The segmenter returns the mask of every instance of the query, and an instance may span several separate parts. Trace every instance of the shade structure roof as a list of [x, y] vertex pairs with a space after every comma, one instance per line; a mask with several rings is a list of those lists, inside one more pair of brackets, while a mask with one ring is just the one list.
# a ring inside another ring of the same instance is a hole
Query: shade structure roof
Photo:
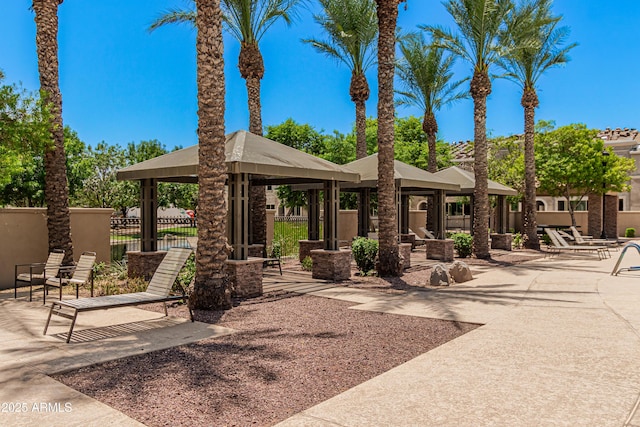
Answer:
[[[226, 164], [228, 173], [247, 173], [265, 177], [296, 178], [303, 182], [310, 182], [330, 180], [353, 182], [360, 182], [359, 174], [344, 167], [246, 131], [237, 131], [226, 136], [225, 150]], [[117, 179], [122, 180], [136, 180], [154, 178], [162, 181], [185, 182], [197, 182], [198, 166], [198, 144], [190, 147], [176, 151], [123, 168], [117, 172]]]
[[[413, 190], [419, 191], [432, 190], [460, 191], [460, 187], [458, 184], [449, 182], [447, 180], [437, 176], [424, 170], [402, 162], [398, 160], [394, 160], [394, 179], [397, 185], [401, 187], [404, 191]], [[376, 188], [378, 177], [378, 155], [377, 153], [352, 162], [345, 165], [348, 169], [359, 173], [361, 178], [361, 183], [348, 183], [340, 186], [343, 189], [358, 188]]]
[[[435, 173], [436, 176], [449, 182], [458, 184], [460, 187], [460, 191], [456, 194], [466, 195], [472, 195], [475, 187], [475, 177], [473, 173], [457, 167], [453, 166]], [[514, 196], [518, 194], [516, 190], [494, 181], [488, 180], [488, 195], [495, 195]]]

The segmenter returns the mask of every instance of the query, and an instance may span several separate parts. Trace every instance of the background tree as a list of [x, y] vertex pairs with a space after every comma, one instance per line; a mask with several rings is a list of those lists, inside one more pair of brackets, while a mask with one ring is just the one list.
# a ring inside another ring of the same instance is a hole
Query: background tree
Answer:
[[497, 38], [505, 16], [512, 6], [511, 0], [448, 0], [444, 5], [457, 26], [457, 34], [441, 27], [422, 27], [432, 33], [434, 39], [441, 40], [442, 46], [450, 50], [453, 55], [466, 61], [472, 66], [473, 74], [470, 85], [470, 91], [474, 104], [474, 168], [475, 182], [474, 197], [473, 252], [477, 258], [489, 258], [489, 202], [487, 182], [488, 178], [486, 123], [486, 100], [491, 91], [490, 66], [495, 63], [499, 55], [499, 48]]
[[36, 45], [41, 95], [42, 100], [47, 106], [50, 112], [50, 136], [44, 150], [45, 188], [45, 198], [47, 206], [47, 220], [49, 253], [55, 249], [61, 249], [65, 251], [64, 263], [73, 263], [73, 250], [71, 238], [68, 189], [66, 172], [62, 112], [62, 99], [59, 87], [58, 52], [57, 38], [58, 34], [58, 7], [64, 0], [33, 0], [32, 6], [35, 13], [36, 33]]
[[376, 0], [379, 30], [378, 45], [378, 198], [379, 233], [378, 273], [382, 276], [399, 276], [402, 272], [398, 244], [397, 214], [395, 200], [394, 161], [394, 122], [395, 118], [394, 101], [395, 52], [396, 30], [398, 7], [404, 0]]
[[526, 0], [508, 13], [505, 21], [506, 25], [499, 38], [500, 44], [505, 49], [503, 54], [496, 63], [506, 71], [505, 76], [520, 86], [523, 90], [521, 104], [524, 109], [524, 146], [525, 182], [523, 204], [523, 225], [525, 237], [525, 248], [540, 249], [537, 231], [536, 208], [536, 178], [534, 144], [535, 109], [539, 104], [536, 87], [541, 76], [549, 69], [566, 63], [569, 59], [567, 54], [576, 45], [575, 43], [564, 46], [569, 33], [569, 27], [559, 27], [560, 17], [551, 15], [552, 0]]
[[198, 244], [196, 254], [196, 271], [194, 288], [188, 301], [192, 308], [204, 309], [231, 308], [230, 292], [226, 269], [226, 261], [230, 252], [226, 234], [226, 220], [227, 212], [226, 203], [220, 203], [225, 197], [226, 168], [225, 163], [225, 129], [224, 124], [225, 102], [225, 86], [222, 29], [222, 15], [220, 7], [220, 0], [196, 0], [197, 14], [196, 22], [197, 34], [196, 41], [197, 63], [199, 162], [198, 176], [200, 208], [198, 212]]
[[350, 95], [356, 107], [356, 159], [367, 157], [366, 130], [366, 109], [365, 102], [369, 99], [370, 91], [365, 73], [375, 62], [376, 53], [375, 44], [378, 28], [375, 2], [371, 0], [319, 0], [323, 10], [323, 14], [314, 15], [315, 22], [319, 23], [329, 38], [325, 41], [314, 39], [307, 39], [302, 41], [310, 44], [319, 52], [347, 66], [351, 72]]
[[573, 124], [543, 133], [537, 133], [535, 142], [536, 162], [540, 191], [555, 197], [566, 197], [572, 224], [576, 225], [574, 212], [577, 204], [588, 194], [601, 195], [605, 192], [612, 191], [616, 192], [628, 191], [629, 174], [635, 167], [633, 160], [615, 155], [610, 147], [605, 148], [609, 154], [605, 167], [602, 162], [602, 153], [604, 149], [604, 141], [597, 137], [598, 130], [588, 129], [584, 124]]

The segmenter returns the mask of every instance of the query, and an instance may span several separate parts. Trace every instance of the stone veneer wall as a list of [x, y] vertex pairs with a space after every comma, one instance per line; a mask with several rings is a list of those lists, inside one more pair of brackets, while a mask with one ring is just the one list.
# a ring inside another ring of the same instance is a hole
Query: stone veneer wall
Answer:
[[302, 262], [306, 257], [311, 255], [311, 251], [324, 248], [324, 240], [299, 240], [299, 261]]
[[403, 269], [407, 269], [407, 268], [411, 267], [411, 251], [412, 247], [411, 243], [402, 243], [400, 244], [399, 245], [399, 251], [400, 255], [404, 258], [404, 262]]
[[263, 257], [264, 251], [264, 245], [260, 244], [253, 244], [248, 246], [248, 256], [251, 257]]
[[454, 255], [454, 243], [452, 239], [448, 239], [444, 240], [425, 240], [426, 252], [426, 259], [434, 259], [441, 260], [446, 262], [453, 261]]
[[491, 249], [501, 249], [511, 251], [512, 249], [512, 243], [513, 235], [508, 233], [506, 234], [490, 234], [491, 242]]
[[141, 277], [148, 281], [150, 280], [167, 252], [165, 251], [147, 252], [131, 251], [127, 253], [127, 263], [128, 275], [130, 278]]
[[244, 298], [259, 296], [263, 294], [263, 287], [262, 283], [263, 275], [262, 269], [263, 265], [262, 259], [254, 260], [227, 260], [227, 273], [231, 288], [232, 296]]
[[401, 243], [407, 243], [411, 244], [411, 248], [414, 249], [416, 245], [415, 243], [416, 235], [414, 234], [401, 234]]
[[313, 262], [312, 273], [312, 277], [316, 279], [339, 281], [350, 279], [351, 273], [351, 250], [328, 251], [323, 249], [311, 250], [311, 255]]

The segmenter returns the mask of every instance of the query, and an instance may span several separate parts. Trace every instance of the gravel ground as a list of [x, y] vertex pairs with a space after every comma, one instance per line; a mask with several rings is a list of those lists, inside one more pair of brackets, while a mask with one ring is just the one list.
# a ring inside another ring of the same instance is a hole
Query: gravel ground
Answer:
[[[92, 366], [54, 377], [67, 385], [101, 401], [150, 426], [167, 426], [202, 425], [223, 426], [272, 425], [382, 373], [467, 332], [479, 326], [438, 320], [350, 310], [353, 303], [287, 293], [278, 293], [243, 302], [227, 312], [196, 312], [196, 319], [235, 329], [237, 334]], [[172, 315], [188, 316], [185, 307], [172, 308]]]
[[[281, 292], [266, 294], [260, 298], [239, 302], [231, 311], [196, 312], [196, 320], [216, 324], [238, 330], [233, 335], [87, 367], [54, 378], [117, 409], [149, 426], [211, 425], [222, 426], [272, 425], [378, 375], [473, 329], [476, 325], [413, 317], [349, 310], [353, 303]], [[341, 283], [346, 286], [399, 294], [425, 287], [431, 266], [414, 266], [398, 278], [360, 277], [354, 266], [351, 280]], [[504, 267], [543, 257], [542, 252], [521, 251], [492, 253], [492, 260], [462, 259], [473, 269], [490, 266]], [[188, 312], [184, 306], [170, 308], [170, 315], [188, 317]], [[299, 270], [299, 264], [289, 262], [285, 269]], [[157, 305], [146, 308], [159, 312], [163, 309]]]

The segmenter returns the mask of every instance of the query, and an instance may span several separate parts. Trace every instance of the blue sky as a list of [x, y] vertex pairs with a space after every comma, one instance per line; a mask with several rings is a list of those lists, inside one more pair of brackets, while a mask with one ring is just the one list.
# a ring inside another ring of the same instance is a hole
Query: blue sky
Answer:
[[[169, 147], [196, 144], [197, 108], [195, 73], [195, 31], [186, 26], [164, 27], [151, 34], [146, 30], [155, 17], [168, 8], [186, 6], [186, 0], [121, 0], [99, 1], [66, 0], [59, 8], [60, 25], [59, 33], [60, 84], [62, 90], [64, 123], [78, 132], [81, 139], [92, 145], [104, 140], [112, 145], [157, 138]], [[564, 16], [564, 24], [571, 28], [570, 40], [578, 43], [566, 67], [551, 70], [540, 80], [537, 119], [555, 120], [558, 125], [580, 122], [594, 128], [640, 126], [637, 101], [640, 90], [640, 45], [637, 32], [640, 2], [633, 0], [600, 1], [588, 0], [556, 0], [553, 11]], [[348, 95], [350, 72], [299, 41], [303, 38], [323, 37], [312, 18], [312, 11], [317, 12], [316, 2], [311, 1], [311, 10], [303, 8], [293, 26], [275, 25], [260, 42], [266, 70], [262, 85], [263, 125], [278, 124], [290, 117], [301, 123], [308, 123], [319, 130], [349, 132], [354, 122], [354, 107]], [[35, 90], [39, 87], [35, 47], [35, 26], [29, 0], [4, 0], [0, 17], [0, 67], [6, 74], [5, 83], [21, 82], [26, 89]], [[506, 80], [497, 80], [488, 102], [487, 128], [495, 136], [522, 132], [523, 117], [518, 86]], [[226, 127], [228, 132], [248, 127], [246, 90], [237, 68], [238, 42], [225, 33]], [[440, 137], [449, 142], [473, 139], [473, 108], [470, 99], [439, 112]], [[414, 30], [418, 24], [452, 25], [440, 0], [408, 0], [407, 10], [400, 8], [398, 23], [403, 30]], [[375, 68], [368, 73], [371, 92], [366, 114], [375, 118], [377, 97]], [[457, 62], [457, 79], [470, 74], [469, 64]], [[398, 108], [398, 116], [421, 115], [416, 109]]]

